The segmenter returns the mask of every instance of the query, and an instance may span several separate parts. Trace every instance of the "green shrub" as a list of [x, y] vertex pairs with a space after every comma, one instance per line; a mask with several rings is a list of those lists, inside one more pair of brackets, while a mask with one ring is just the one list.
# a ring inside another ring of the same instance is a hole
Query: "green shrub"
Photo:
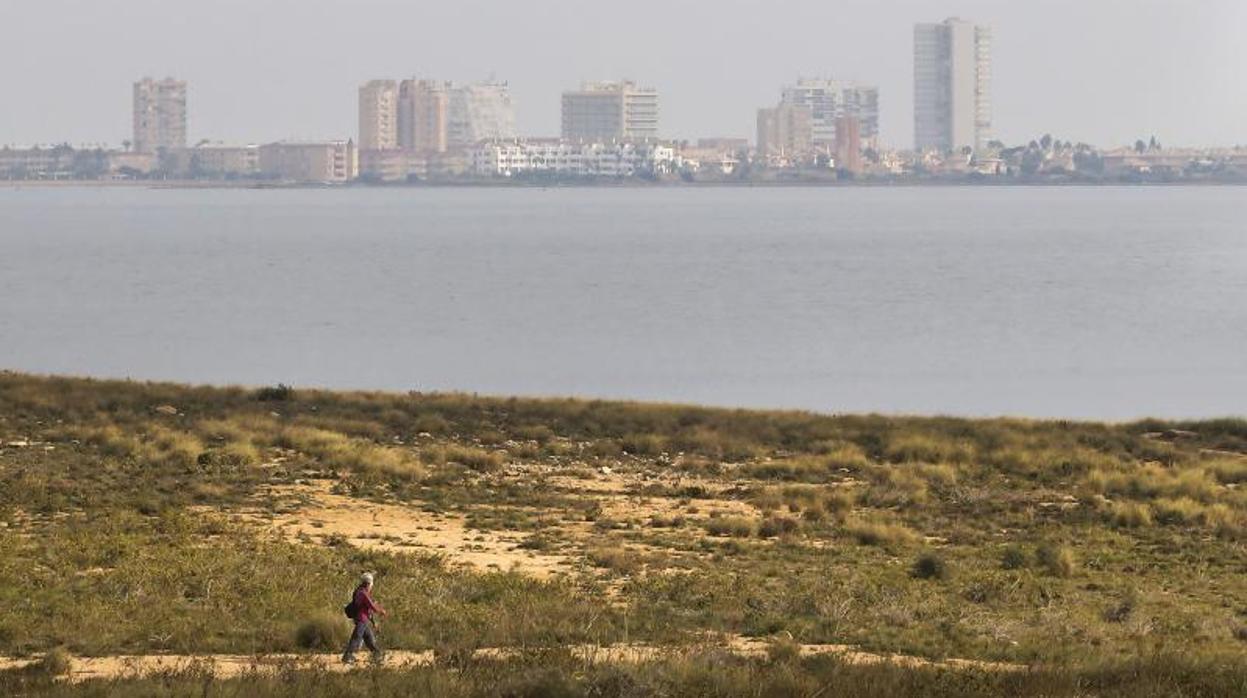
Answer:
[[1118, 602], [1105, 609], [1102, 615], [1106, 622], [1115, 623], [1124, 623], [1130, 618], [1139, 603], [1139, 596], [1136, 590], [1130, 589], [1122, 595]]
[[620, 546], [609, 546], [591, 549], [588, 553], [588, 558], [594, 566], [607, 569], [617, 574], [624, 575], [630, 575], [642, 570], [642, 557], [637, 553]]
[[1066, 546], [1054, 544], [1043, 544], [1036, 550], [1036, 558], [1041, 567], [1049, 574], [1053, 576], [1065, 578], [1072, 577], [1076, 570], [1076, 559], [1072, 550]]
[[1240, 484], [1247, 483], [1247, 458], [1221, 458], [1204, 465], [1215, 477], [1221, 484]]
[[1031, 563], [1032, 557], [1023, 546], [1015, 544], [1011, 544], [1004, 549], [1001, 558], [1001, 568], [1011, 570], [1026, 568]]
[[749, 537], [754, 534], [756, 524], [753, 519], [732, 516], [722, 517], [712, 517], [705, 521], [704, 526], [708, 533], [716, 536]]
[[1012, 544], [1005, 547], [1001, 555], [1001, 568], [1008, 570], [1022, 569], [1030, 564], [1030, 557], [1025, 549], [1021, 545]]
[[884, 451], [885, 457], [892, 462], [909, 463], [916, 462], [937, 463], [941, 462], [966, 463], [974, 461], [975, 451], [973, 444], [967, 442], [953, 441], [937, 436], [918, 433], [905, 433], [891, 439]]
[[69, 674], [72, 668], [72, 657], [64, 647], [55, 647], [45, 653], [34, 667], [35, 673], [48, 677], [57, 677]]
[[1122, 502], [1113, 504], [1112, 511], [1112, 519], [1115, 525], [1128, 528], [1142, 528], [1151, 526], [1153, 522], [1151, 509], [1147, 504], [1135, 502]]
[[199, 455], [197, 461], [199, 465], [232, 468], [252, 466], [258, 464], [261, 460], [260, 452], [255, 446], [248, 442], [232, 442], [218, 448], [210, 448]]
[[826, 452], [826, 465], [829, 469], [838, 470], [847, 470], [853, 472], [858, 472], [872, 464], [862, 447], [854, 443], [839, 443]]
[[1156, 519], [1159, 523], [1169, 525], [1180, 525], [1197, 523], [1203, 519], [1205, 509], [1203, 505], [1187, 496], [1175, 499], [1163, 498], [1156, 499], [1152, 505]]
[[792, 664], [798, 662], [801, 657], [802, 646], [789, 634], [785, 632], [769, 640], [766, 645], [767, 660], [774, 664]]
[[339, 617], [326, 614], [319, 614], [307, 619], [296, 628], [294, 640], [296, 646], [303, 649], [317, 651], [324, 651], [338, 649], [343, 645], [346, 638], [344, 633], [349, 624], [344, 616]]
[[674, 514], [669, 516], [657, 515], [653, 515], [650, 520], [650, 526], [654, 528], [678, 528], [684, 525], [685, 521], [684, 517], [678, 514]]
[[445, 458], [448, 462], [457, 463], [477, 472], [493, 472], [498, 470], [502, 467], [504, 460], [501, 454], [473, 447], [452, 446], [446, 449]]
[[666, 451], [666, 440], [660, 436], [653, 434], [633, 434], [622, 438], [621, 447], [623, 451], [631, 455], [656, 456]]
[[262, 402], [275, 401], [279, 402], [292, 400], [295, 395], [295, 391], [291, 386], [281, 383], [274, 386], [268, 386], [257, 389], [254, 394], [255, 399]]
[[913, 543], [917, 540], [917, 535], [911, 530], [899, 524], [876, 522], [859, 521], [850, 523], [845, 527], [845, 531], [860, 544], [878, 546]]
[[548, 426], [544, 424], [528, 424], [515, 427], [512, 432], [517, 439], [536, 441], [539, 445], [544, 445], [556, 437], [555, 432]]
[[919, 555], [911, 569], [911, 576], [917, 579], [947, 580], [950, 575], [949, 565], [940, 555], [932, 551], [928, 551]]
[[800, 529], [800, 523], [795, 519], [784, 516], [770, 516], [763, 520], [758, 527], [758, 535], [764, 538], [768, 538], [795, 533]]

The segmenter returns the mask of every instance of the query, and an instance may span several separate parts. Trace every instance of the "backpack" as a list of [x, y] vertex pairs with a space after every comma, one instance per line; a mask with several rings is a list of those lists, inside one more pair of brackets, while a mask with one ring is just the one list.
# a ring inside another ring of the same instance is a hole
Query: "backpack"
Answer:
[[353, 597], [350, 602], [344, 606], [343, 610], [347, 618], [355, 619], [357, 614], [357, 606]]

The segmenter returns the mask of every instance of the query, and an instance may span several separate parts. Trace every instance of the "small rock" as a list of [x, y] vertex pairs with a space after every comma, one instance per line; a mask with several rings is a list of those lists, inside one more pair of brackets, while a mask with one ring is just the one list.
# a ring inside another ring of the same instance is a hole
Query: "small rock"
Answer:
[[16, 448], [24, 448], [30, 446], [30, 442], [26, 440], [19, 440], [15, 441], [11, 441], [4, 445], [9, 447]]
[[165, 404], [155, 407], [154, 411], [160, 414], [172, 416], [178, 415], [178, 409], [174, 406]]
[[614, 471], [609, 467], [603, 465], [600, 469], [601, 474], [606, 475], [610, 475]]

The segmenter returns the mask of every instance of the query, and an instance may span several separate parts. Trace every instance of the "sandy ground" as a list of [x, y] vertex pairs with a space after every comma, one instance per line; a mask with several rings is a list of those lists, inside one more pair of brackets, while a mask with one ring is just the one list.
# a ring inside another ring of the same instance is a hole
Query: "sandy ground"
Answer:
[[[457, 512], [428, 512], [417, 503], [376, 503], [333, 492], [333, 481], [317, 480], [302, 484], [270, 487], [257, 495], [256, 505], [216, 512], [266, 526], [292, 542], [322, 545], [342, 540], [360, 548], [392, 551], [418, 551], [443, 555], [448, 563], [478, 570], [513, 570], [542, 579], [573, 572], [582, 561], [577, 551], [594, 538], [593, 523], [565, 519], [546, 530], [558, 544], [537, 551], [520, 547], [532, 532], [471, 529], [466, 516]], [[680, 517], [696, 520], [712, 515], [759, 516], [760, 512], [751, 504], [727, 498], [680, 499], [635, 494], [642, 485], [658, 481], [633, 472], [587, 470], [584, 475], [549, 475], [545, 481], [556, 490], [599, 502], [602, 519], [644, 523], [655, 517]], [[661, 484], [697, 485], [721, 495], [722, 485], [682, 477]], [[511, 477], [524, 478], [533, 476], [518, 467]]]
[[[228, 678], [251, 673], [272, 673], [289, 668], [320, 669], [339, 672], [370, 666], [364, 651], [355, 665], [344, 665], [336, 654], [287, 654], [260, 656], [238, 655], [139, 655], [96, 657], [72, 657], [66, 680], [78, 682], [96, 679], [114, 679], [137, 677], [175, 670], [198, 669], [209, 671], [218, 678]], [[910, 667], [935, 667], [951, 669], [981, 669], [995, 671], [1017, 671], [1026, 669], [1025, 665], [957, 659], [934, 661], [912, 656], [868, 653], [848, 645], [800, 645], [800, 653], [804, 656], [834, 654], [853, 664], [873, 664], [891, 662]], [[645, 645], [632, 644], [607, 646], [577, 646], [570, 648], [573, 654], [591, 662], [637, 662], [681, 652], [681, 648], [662, 648]], [[389, 651], [383, 666], [394, 668], [428, 665], [434, 661], [433, 652]], [[768, 645], [767, 641], [751, 638], [733, 638], [722, 647], [741, 656], [766, 656]], [[18, 669], [36, 663], [37, 659], [0, 658], [0, 670]], [[476, 651], [477, 658], [502, 658], [517, 652], [502, 648], [488, 648]]]
[[415, 505], [381, 504], [333, 493], [331, 481], [318, 481], [312, 484], [272, 488], [268, 493], [279, 505], [276, 513], [256, 508], [234, 510], [232, 514], [270, 527], [292, 541], [324, 543], [338, 538], [360, 548], [394, 551], [418, 551], [443, 554], [448, 562], [481, 570], [515, 570], [541, 578], [568, 572], [573, 568], [570, 559], [554, 552], [527, 550], [517, 547], [527, 536], [523, 533], [481, 531], [469, 528], [464, 517], [456, 514], [427, 512]]

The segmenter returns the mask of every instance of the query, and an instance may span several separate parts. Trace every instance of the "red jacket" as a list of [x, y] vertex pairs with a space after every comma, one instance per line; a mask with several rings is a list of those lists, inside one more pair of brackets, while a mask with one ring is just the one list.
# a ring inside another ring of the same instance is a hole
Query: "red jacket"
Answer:
[[358, 622], [366, 622], [372, 618], [375, 613], [384, 613], [383, 609], [375, 603], [371, 597], [368, 587], [361, 585], [355, 590], [353, 600], [355, 607], [355, 620]]

